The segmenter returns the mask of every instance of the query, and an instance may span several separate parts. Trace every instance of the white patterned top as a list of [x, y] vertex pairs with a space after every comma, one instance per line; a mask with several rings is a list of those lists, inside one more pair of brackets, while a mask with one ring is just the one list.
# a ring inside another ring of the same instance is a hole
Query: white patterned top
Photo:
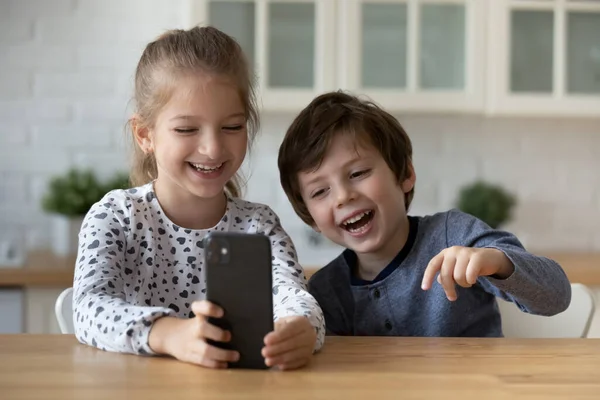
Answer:
[[206, 284], [203, 262], [203, 238], [212, 231], [227, 231], [265, 234], [270, 238], [273, 257], [273, 292], [274, 320], [287, 316], [303, 315], [309, 318], [317, 333], [316, 351], [320, 349], [324, 341], [325, 329], [322, 311], [316, 300], [306, 291], [306, 280], [302, 269], [298, 263], [295, 249], [291, 240], [282, 227], [277, 216], [268, 206], [228, 197], [226, 213], [215, 227], [204, 230], [182, 229], [167, 218], [154, 194], [151, 183], [133, 189], [111, 191], [90, 209], [84, 220], [79, 236], [79, 247], [74, 279], [74, 319], [75, 333], [78, 340], [104, 350], [138, 354], [153, 354], [148, 344], [148, 336], [154, 321], [163, 316], [192, 317], [191, 302], [205, 298]]

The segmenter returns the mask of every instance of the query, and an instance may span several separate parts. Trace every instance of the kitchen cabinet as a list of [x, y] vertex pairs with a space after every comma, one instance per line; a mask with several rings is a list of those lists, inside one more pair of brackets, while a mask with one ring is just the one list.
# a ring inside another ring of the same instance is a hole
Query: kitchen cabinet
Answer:
[[189, 0], [188, 23], [215, 26], [234, 36], [247, 54], [258, 76], [260, 102], [263, 111], [288, 111], [296, 113], [323, 91], [342, 89], [366, 96], [392, 112], [441, 113], [469, 113], [486, 115], [557, 116], [598, 116], [600, 108], [600, 0]]
[[489, 114], [573, 116], [598, 116], [600, 111], [600, 0], [495, 0], [489, 2], [488, 20], [490, 24], [488, 62], [488, 109]]
[[339, 2], [339, 67], [340, 86], [360, 94], [365, 94], [390, 111], [441, 112], [484, 112], [485, 17], [486, 13], [486, 3], [480, 0], [405, 0], [384, 1], [380, 0], [350, 0]]
[[188, 18], [190, 25], [212, 25], [233, 36], [240, 44], [254, 68], [258, 81], [259, 104], [267, 111], [298, 111], [306, 105], [318, 94], [335, 88], [335, 57], [334, 53], [335, 37], [335, 15], [336, 1], [302, 0], [191, 0]]

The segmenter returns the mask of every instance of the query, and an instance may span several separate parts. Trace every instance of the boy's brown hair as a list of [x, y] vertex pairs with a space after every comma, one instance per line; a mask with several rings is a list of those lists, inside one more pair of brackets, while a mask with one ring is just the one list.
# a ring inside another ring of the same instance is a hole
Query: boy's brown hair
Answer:
[[[408, 136], [400, 124], [394, 117], [372, 102], [339, 91], [322, 94], [314, 99], [295, 119], [287, 131], [279, 150], [278, 163], [281, 184], [297, 215], [306, 223], [312, 226], [314, 222], [302, 198], [299, 183], [299, 173], [319, 169], [333, 138], [340, 133], [352, 135], [357, 145], [364, 144], [373, 146], [380, 154], [399, 182], [409, 178], [412, 172], [412, 145]], [[414, 195], [414, 188], [404, 196], [407, 211]]]

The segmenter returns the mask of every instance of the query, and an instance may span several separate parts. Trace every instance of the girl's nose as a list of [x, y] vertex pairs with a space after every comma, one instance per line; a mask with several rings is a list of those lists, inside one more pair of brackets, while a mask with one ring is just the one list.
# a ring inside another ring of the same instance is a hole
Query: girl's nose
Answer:
[[212, 160], [219, 160], [223, 152], [223, 145], [220, 136], [220, 131], [212, 130], [203, 132], [200, 136], [200, 142], [198, 146], [198, 152]]

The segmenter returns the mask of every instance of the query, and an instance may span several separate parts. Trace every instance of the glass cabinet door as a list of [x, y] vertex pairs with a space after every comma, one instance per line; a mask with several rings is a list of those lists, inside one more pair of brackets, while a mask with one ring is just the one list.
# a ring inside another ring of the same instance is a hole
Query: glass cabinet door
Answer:
[[[418, 71], [418, 80], [412, 84], [418, 90], [461, 90], [465, 88], [466, 61], [466, 6], [462, 4], [390, 2], [362, 1], [361, 8], [360, 62], [361, 67], [360, 80], [361, 87], [368, 88], [403, 89], [407, 87], [409, 65], [413, 64]], [[410, 52], [411, 45], [415, 48], [418, 60], [411, 59]]]
[[437, 4], [423, 4], [420, 9], [419, 74], [419, 87], [426, 89], [464, 89], [465, 85], [466, 63], [466, 10], [464, 5], [458, 4]]
[[554, 12], [550, 10], [512, 10], [510, 25], [510, 92], [527, 92], [550, 93], [553, 89], [553, 64]]
[[262, 109], [273, 111], [297, 111], [306, 105], [318, 94], [336, 88], [336, 48], [337, 0], [189, 0], [189, 13], [186, 18], [189, 26], [202, 25], [212, 25], [234, 37], [241, 46], [254, 70], [257, 80], [257, 92]]
[[566, 46], [567, 44], [566, 66], [567, 74], [566, 91], [570, 94], [600, 94], [600, 12], [579, 12], [573, 11], [568, 13], [566, 22], [567, 26]]
[[405, 88], [407, 79], [407, 33], [408, 15], [407, 4], [397, 3], [362, 3], [361, 54], [361, 86], [376, 88]]
[[230, 35], [236, 39], [245, 53], [251, 65], [254, 65], [256, 60], [255, 28], [256, 14], [256, 7], [254, 1], [219, 1], [213, 0], [208, 2], [208, 20], [210, 24]]
[[316, 11], [314, 2], [268, 2], [268, 20], [267, 55], [268, 59], [267, 76], [267, 83], [270, 88], [312, 88], [315, 83], [315, 45]]

